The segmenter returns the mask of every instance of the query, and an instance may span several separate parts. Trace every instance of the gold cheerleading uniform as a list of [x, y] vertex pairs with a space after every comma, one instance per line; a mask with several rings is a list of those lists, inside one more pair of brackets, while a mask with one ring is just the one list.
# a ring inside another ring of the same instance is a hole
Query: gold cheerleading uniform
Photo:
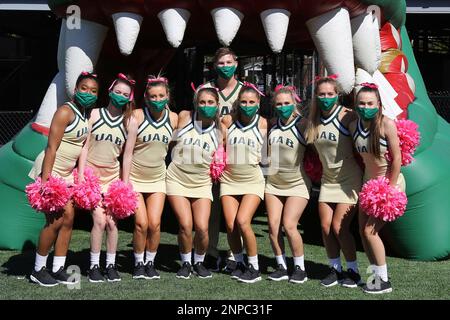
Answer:
[[319, 136], [314, 143], [319, 155], [323, 170], [320, 193], [318, 202], [356, 204], [358, 200], [358, 194], [361, 188], [362, 180], [362, 171], [354, 158], [352, 137], [349, 131], [340, 121], [338, 117], [343, 107], [339, 105], [334, 112], [327, 118], [321, 117], [318, 129]]
[[226, 167], [220, 181], [220, 196], [229, 195], [238, 195], [253, 194], [258, 196], [262, 199], [264, 199], [265, 180], [261, 168], [259, 164], [261, 160], [261, 153], [264, 140], [258, 128], [260, 116], [256, 115], [252, 121], [247, 126], [243, 126], [237, 119], [227, 130], [227, 142], [226, 146], [227, 160]]
[[177, 143], [172, 153], [173, 155], [172, 161], [168, 167], [166, 177], [166, 181], [167, 195], [175, 195], [190, 198], [205, 198], [213, 200], [212, 191], [212, 182], [209, 171], [213, 156], [218, 147], [218, 139], [215, 121], [208, 128], [202, 128], [200, 122], [196, 121], [196, 113], [194, 112], [191, 120], [188, 125], [178, 131], [177, 139]]
[[118, 159], [125, 144], [126, 138], [126, 134], [123, 122], [123, 114], [115, 117], [111, 116], [106, 108], [100, 108], [99, 111], [100, 117], [92, 126], [88, 150], [87, 165], [93, 168], [95, 173], [99, 176], [102, 189], [102, 193], [106, 192], [110, 184], [114, 181], [120, 178], [120, 164]]
[[[371, 179], [373, 179], [382, 176], [386, 176], [390, 171], [391, 167], [391, 163], [386, 160], [385, 156], [388, 150], [388, 141], [384, 137], [380, 137], [380, 159], [369, 152], [370, 148], [370, 130], [365, 130], [360, 119], [357, 122], [356, 129], [353, 135], [353, 139], [357, 150], [364, 162], [365, 166], [365, 170], [363, 180], [364, 183]], [[402, 173], [400, 173], [397, 180], [397, 185], [401, 191], [405, 192], [406, 186], [405, 180]]]
[[[228, 96], [224, 96], [223, 91], [219, 91], [219, 116], [222, 117], [225, 115], [231, 114], [233, 110], [233, 104], [238, 98], [239, 92], [244, 84], [238, 80], [237, 83], [235, 87], [232, 91]], [[213, 81], [207, 82], [204, 86], [204, 87], [209, 88], [213, 87], [215, 88], [219, 88], [214, 80]]]
[[145, 193], [153, 193], [157, 192], [166, 193], [166, 165], [165, 160], [168, 150], [169, 143], [172, 139], [173, 129], [170, 122], [169, 110], [164, 109], [164, 114], [161, 120], [155, 121], [152, 117], [148, 109], [144, 107], [143, 111], [144, 115], [144, 121], [139, 125], [137, 135], [136, 141], [133, 153], [130, 174], [130, 179], [135, 191]]
[[288, 124], [284, 126], [279, 118], [277, 122], [271, 129], [269, 133], [269, 143], [270, 161], [269, 174], [266, 181], [265, 193], [286, 197], [295, 196], [309, 199], [310, 182], [305, 173], [303, 166], [303, 161], [305, 150], [307, 144], [303, 135], [297, 126], [300, 121], [301, 117], [299, 116]]
[[[73, 183], [73, 179], [72, 172], [76, 165], [84, 143], [88, 136], [88, 121], [73, 102], [66, 102], [65, 105], [67, 105], [73, 110], [75, 117], [73, 121], [66, 127], [60, 144], [56, 152], [55, 159], [52, 170], [52, 174], [56, 175], [64, 179], [68, 183]], [[30, 178], [35, 179], [41, 175], [43, 162], [45, 154], [45, 150], [39, 154], [34, 163], [34, 165], [29, 174]]]

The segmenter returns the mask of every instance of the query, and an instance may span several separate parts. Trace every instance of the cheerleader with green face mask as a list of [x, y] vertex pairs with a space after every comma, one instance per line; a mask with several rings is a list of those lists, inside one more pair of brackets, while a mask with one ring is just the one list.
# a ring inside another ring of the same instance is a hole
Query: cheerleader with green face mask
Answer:
[[147, 80], [143, 106], [134, 110], [132, 116], [127, 124], [127, 130], [128, 136], [123, 158], [123, 178], [125, 182], [131, 182], [135, 191], [138, 192], [138, 206], [134, 214], [135, 224], [133, 236], [134, 266], [132, 279], [159, 279], [160, 275], [155, 267], [155, 259], [160, 241], [160, 227], [162, 214], [166, 197], [166, 164], [165, 160], [172, 138], [173, 133], [177, 127], [178, 117], [176, 113], [169, 111], [170, 89], [168, 79], [161, 76], [150, 75]]
[[[68, 184], [73, 183], [72, 172], [78, 161], [82, 152], [82, 148], [88, 136], [88, 126], [87, 111], [95, 106], [99, 89], [97, 75], [87, 72], [82, 72], [76, 82], [73, 100], [66, 102], [56, 110], [52, 120], [46, 149], [37, 157], [30, 175], [34, 179], [40, 176], [44, 184], [51, 175], [63, 178]], [[74, 212], [73, 202], [69, 201], [62, 212], [52, 215], [46, 215], [47, 222], [41, 231], [38, 244], [34, 269], [30, 277], [32, 281], [46, 287], [54, 286], [59, 283], [70, 284], [69, 276], [64, 267], [72, 231]], [[48, 255], [53, 245], [55, 248], [52, 270], [46, 269]]]
[[[109, 88], [109, 101], [108, 106], [92, 110], [89, 122], [90, 133], [84, 146], [80, 160], [79, 172], [83, 177], [85, 166], [90, 167], [99, 178], [102, 193], [106, 193], [110, 184], [121, 178], [119, 157], [124, 147], [127, 138], [124, 124], [131, 111], [135, 81], [128, 76], [119, 72]], [[121, 277], [117, 271], [115, 260], [118, 240], [117, 220], [100, 205], [92, 211], [93, 225], [91, 232], [90, 267], [88, 274], [89, 281], [94, 283], [106, 281], [111, 282], [121, 281]], [[106, 257], [105, 279], [101, 270], [100, 257], [103, 235], [106, 230], [106, 246], [107, 250]]]
[[[339, 284], [348, 288], [356, 288], [361, 280], [356, 259], [356, 251], [355, 242], [349, 228], [356, 211], [356, 206], [362, 182], [362, 171], [354, 157], [352, 137], [349, 130], [349, 125], [357, 116], [354, 111], [339, 104], [337, 75], [321, 78], [317, 81], [315, 91], [315, 98], [309, 110], [309, 121], [306, 133], [307, 142], [314, 145], [317, 150], [323, 170], [319, 199], [319, 213], [322, 229], [322, 235], [330, 266], [330, 273], [321, 282], [322, 286], [329, 287]], [[346, 261], [347, 270], [345, 273], [342, 267], [340, 253], [342, 251]]]
[[[298, 222], [309, 200], [310, 182], [303, 168], [303, 159], [306, 148], [306, 142], [304, 136], [307, 120], [301, 116], [297, 110], [297, 104], [301, 101], [295, 91], [295, 87], [285, 87], [280, 85], [276, 87], [273, 99], [273, 106], [276, 116], [272, 121], [269, 133], [268, 142], [270, 164], [265, 187], [265, 203], [267, 208], [270, 240], [275, 255], [277, 268], [268, 278], [274, 281], [288, 280], [293, 283], [301, 284], [307, 280], [304, 259], [304, 252], [302, 238], [297, 229]], [[284, 249], [284, 241], [281, 232], [283, 226], [292, 252], [294, 263], [293, 273], [288, 274]]]
[[[227, 165], [221, 179], [220, 191], [221, 201], [225, 218], [228, 236], [228, 242], [238, 265], [230, 275], [241, 282], [252, 283], [262, 280], [259, 268], [256, 238], [251, 226], [251, 221], [260, 203], [264, 198], [265, 180], [259, 163], [262, 163], [263, 147], [267, 131], [267, 120], [259, 115], [260, 101], [262, 94], [254, 84], [244, 82], [235, 104], [236, 113], [232, 116], [228, 115], [223, 117], [222, 122], [225, 129], [225, 135], [227, 158]], [[243, 248], [240, 237], [244, 239], [245, 250], [248, 256], [248, 267], [244, 265]]]

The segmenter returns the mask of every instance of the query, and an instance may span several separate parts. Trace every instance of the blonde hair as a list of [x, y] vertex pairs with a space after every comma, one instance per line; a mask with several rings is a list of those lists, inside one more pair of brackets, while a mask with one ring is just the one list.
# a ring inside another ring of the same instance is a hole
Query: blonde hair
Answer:
[[302, 115], [301, 109], [301, 105], [297, 101], [293, 90], [287, 87], [282, 87], [273, 93], [272, 101], [272, 105], [275, 109], [276, 105], [276, 99], [278, 95], [283, 94], [289, 94], [296, 108], [296, 110], [295, 110], [297, 115]]

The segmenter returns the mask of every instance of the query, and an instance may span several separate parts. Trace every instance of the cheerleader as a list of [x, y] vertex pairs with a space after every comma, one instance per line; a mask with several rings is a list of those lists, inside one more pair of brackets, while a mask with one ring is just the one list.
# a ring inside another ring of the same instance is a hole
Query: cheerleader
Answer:
[[[239, 92], [242, 87], [242, 83], [236, 79], [235, 74], [238, 64], [236, 54], [229, 48], [224, 47], [218, 49], [215, 54], [213, 64], [218, 78], [205, 84], [204, 87], [216, 87], [219, 91], [219, 116], [220, 118], [231, 113]], [[218, 249], [218, 245], [221, 221], [221, 215], [222, 209], [220, 203], [220, 199], [219, 195], [220, 191], [218, 184], [213, 184], [213, 200], [209, 228], [209, 246], [205, 262], [206, 265], [211, 267], [212, 271], [218, 271], [221, 263]], [[231, 252], [229, 252], [224, 271], [230, 273], [236, 268], [236, 262]]]
[[[133, 101], [133, 94], [135, 81], [123, 74], [118, 74], [109, 89], [109, 103], [107, 107], [92, 110], [89, 122], [90, 133], [82, 152], [80, 159], [80, 172], [83, 176], [84, 166], [91, 167], [100, 180], [102, 194], [106, 193], [110, 184], [120, 178], [120, 164], [118, 159], [126, 142], [126, 132], [123, 123], [131, 116]], [[100, 256], [104, 231], [107, 230], [106, 245], [107, 251], [105, 277], [108, 282], [122, 281], [115, 264], [118, 239], [118, 231], [116, 219], [100, 205], [92, 211], [93, 225], [91, 232], [90, 268], [88, 274], [89, 281], [95, 283], [104, 282], [105, 279], [100, 268]]]
[[[293, 283], [302, 283], [308, 280], [304, 264], [304, 253], [302, 237], [297, 229], [297, 225], [309, 199], [310, 182], [306, 175], [302, 166], [306, 143], [303, 133], [306, 127], [307, 121], [296, 112], [297, 104], [300, 100], [295, 92], [295, 88], [278, 86], [273, 97], [273, 106], [278, 117], [272, 121], [272, 125], [268, 135], [270, 163], [265, 190], [265, 202], [268, 214], [268, 218], [270, 239], [277, 263], [277, 270], [269, 275], [268, 279], [276, 281], [288, 280]], [[289, 278], [284, 252], [284, 243], [282, 233], [282, 226], [286, 233], [292, 251], [294, 263], [294, 270]]]
[[[259, 164], [261, 160], [262, 149], [267, 128], [267, 120], [258, 115], [261, 93], [253, 84], [244, 83], [244, 87], [240, 90], [236, 104], [236, 111], [233, 117], [228, 115], [221, 120], [225, 127], [226, 141], [227, 165], [220, 182], [220, 195], [226, 223], [228, 242], [237, 262], [237, 267], [230, 275], [242, 282], [253, 283], [262, 280], [258, 262], [256, 238], [251, 226], [251, 220], [264, 196], [265, 180]], [[243, 239], [248, 257], [248, 268], [244, 268], [243, 250], [240, 235]]]
[[[356, 102], [356, 109], [359, 116], [357, 120], [351, 123], [350, 128], [353, 133], [353, 138], [358, 153], [362, 156], [365, 166], [363, 182], [382, 176], [388, 178], [391, 186], [395, 186], [401, 191], [405, 192], [405, 180], [403, 176], [400, 172], [401, 164], [401, 153], [397, 134], [397, 130], [395, 122], [382, 114], [382, 109], [379, 91], [375, 84], [363, 84], [363, 86], [357, 95]], [[359, 219], [360, 233], [365, 251], [374, 272], [373, 281], [366, 284], [363, 288], [364, 292], [375, 294], [391, 292], [392, 288], [388, 278], [386, 260], [385, 249], [379, 234], [386, 222], [381, 219], [369, 216], [360, 209], [359, 214]], [[385, 155], [389, 150], [392, 160], [387, 162]]]
[[[73, 183], [72, 172], [80, 156], [83, 145], [88, 135], [88, 122], [86, 118], [86, 112], [96, 104], [99, 87], [97, 75], [86, 72], [82, 72], [76, 82], [73, 100], [65, 103], [56, 110], [51, 123], [47, 146], [44, 152], [38, 156], [29, 175], [35, 180], [40, 175], [44, 184], [52, 174], [61, 177], [68, 183]], [[31, 281], [47, 287], [55, 286], [59, 283], [70, 284], [69, 275], [64, 268], [67, 253], [72, 232], [74, 213], [73, 201], [69, 201], [62, 212], [46, 216], [46, 223], [40, 234], [37, 249], [34, 268], [30, 277]], [[53, 244], [55, 248], [52, 272], [49, 272], [46, 268], [48, 254]]]
[[[182, 265], [176, 276], [182, 279], [189, 279], [191, 274], [192, 247], [194, 242], [194, 273], [201, 278], [211, 278], [212, 274], [204, 265], [205, 254], [208, 247], [208, 226], [212, 199], [212, 182], [209, 171], [213, 155], [221, 143], [217, 129], [219, 101], [218, 92], [212, 88], [199, 88], [194, 97], [195, 111], [182, 111], [179, 115], [177, 140], [172, 155], [172, 161], [167, 169], [166, 184], [168, 199], [179, 223], [179, 229], [178, 240]], [[193, 225], [195, 230], [195, 236], [192, 240], [192, 229]]]
[[[343, 287], [355, 288], [361, 279], [357, 265], [355, 241], [349, 229], [354, 215], [362, 180], [362, 172], [354, 157], [352, 138], [348, 129], [349, 123], [355, 119], [356, 115], [353, 111], [338, 104], [339, 97], [335, 76], [318, 79], [315, 90], [315, 98], [312, 103], [309, 115], [309, 121], [306, 133], [307, 142], [314, 145], [318, 152], [323, 169], [319, 199], [319, 213], [322, 231], [322, 236], [329, 260], [331, 271], [328, 276], [321, 281], [322, 285], [329, 287], [341, 283]], [[341, 248], [347, 261], [347, 272], [343, 273], [340, 256]]]
[[133, 235], [133, 246], [135, 261], [135, 265], [133, 273], [133, 279], [159, 279], [161, 275], [156, 271], [154, 263], [160, 241], [160, 227], [166, 194], [166, 165], [165, 160], [172, 137], [173, 132], [177, 125], [178, 116], [169, 110], [168, 105], [170, 94], [168, 80], [163, 77], [148, 76], [145, 94], [145, 107], [134, 110], [127, 127], [128, 137], [124, 151], [123, 164], [123, 178], [125, 182], [131, 181], [134, 190], [138, 192], [138, 206], [135, 212], [135, 227]]

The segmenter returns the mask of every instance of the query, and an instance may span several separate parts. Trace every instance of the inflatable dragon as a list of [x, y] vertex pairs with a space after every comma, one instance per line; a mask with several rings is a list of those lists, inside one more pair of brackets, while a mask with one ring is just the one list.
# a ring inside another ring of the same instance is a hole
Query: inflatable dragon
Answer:
[[28, 125], [11, 141], [0, 149], [0, 204], [0, 248], [21, 249], [27, 241], [36, 242], [45, 218], [30, 208], [23, 189], [31, 181], [28, 174], [36, 157], [46, 146], [48, 130], [55, 109], [72, 96], [77, 76], [83, 71], [115, 69], [123, 61], [143, 79], [148, 73], [159, 71], [173, 56], [178, 46], [191, 47], [214, 42], [217, 38], [222, 45], [256, 49], [263, 54], [272, 51], [278, 53], [284, 49], [303, 48], [316, 48], [328, 72], [339, 74], [339, 84], [345, 93], [350, 93], [359, 83], [373, 80], [380, 84], [395, 117], [412, 119], [420, 126], [421, 144], [415, 155], [415, 161], [408, 167], [402, 169], [407, 181], [408, 206], [405, 215], [388, 226], [384, 236], [389, 247], [402, 257], [419, 260], [434, 260], [447, 258], [450, 253], [450, 143], [450, 126], [438, 115], [428, 96], [404, 25], [406, 17], [406, 5], [404, 0], [164, 0], [49, 0], [48, 4], [54, 13], [62, 19], [57, 58], [58, 71], [49, 87], [34, 121]]

